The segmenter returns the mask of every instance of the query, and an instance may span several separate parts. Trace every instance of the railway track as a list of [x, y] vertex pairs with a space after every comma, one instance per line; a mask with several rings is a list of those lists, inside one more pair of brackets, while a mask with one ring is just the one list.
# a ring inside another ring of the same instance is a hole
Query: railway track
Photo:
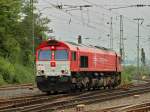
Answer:
[[139, 104], [138, 104], [125, 107], [118, 110], [120, 112], [149, 112], [150, 110], [150, 102], [145, 103]]
[[28, 84], [18, 84], [14, 85], [16, 84], [4, 86], [0, 86], [0, 91], [5, 90], [10, 90], [23, 89], [33, 89], [37, 87], [30, 83]]
[[34, 104], [48, 102], [46, 101], [51, 101], [55, 100], [56, 101], [57, 99], [64, 98], [62, 99], [66, 98], [71, 97], [71, 93], [70, 96], [67, 94], [62, 94], [47, 96], [49, 95], [42, 93], [44, 94], [40, 93], [42, 94], [35, 95], [25, 96], [13, 98], [8, 99], [0, 101], [0, 110], [3, 109], [17, 107], [21, 107]]
[[1, 101], [11, 98], [15, 97], [31, 95], [31, 93], [34, 94], [34, 93], [37, 94], [41, 93], [34, 84], [29, 83], [27, 84], [15, 84], [3, 86], [0, 86], [0, 101]]
[[92, 112], [149, 112], [150, 110], [150, 102], [145, 102], [147, 103], [143, 103], [131, 105], [122, 105], [114, 107], [104, 109], [100, 110], [96, 110]]
[[6, 103], [5, 102], [5, 106], [0, 106], [0, 112], [10, 112], [14, 111], [25, 112], [43, 112], [51, 110], [51, 111], [56, 110], [68, 108], [73, 107], [79, 104], [89, 104], [93, 103], [102, 102], [108, 100], [116, 99], [119, 98], [133, 95], [137, 94], [141, 94], [146, 92], [150, 92], [150, 85], [148, 82], [148, 84], [137, 86], [132, 86], [128, 89], [120, 88], [114, 90], [110, 90], [92, 91], [88, 92], [84, 93], [84, 92], [68, 94], [64, 94], [51, 96], [41, 96], [34, 98], [32, 97], [27, 100], [27, 99], [20, 100], [19, 98], [17, 103], [11, 102], [11, 105]]

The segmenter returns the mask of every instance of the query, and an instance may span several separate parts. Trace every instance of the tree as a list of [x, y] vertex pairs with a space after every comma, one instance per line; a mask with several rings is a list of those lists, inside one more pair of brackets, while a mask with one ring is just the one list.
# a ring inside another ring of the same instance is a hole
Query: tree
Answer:
[[[0, 3], [0, 13], [1, 11], [0, 16], [0, 56], [2, 56], [6, 58], [13, 57], [15, 56], [12, 54], [15, 54], [19, 52], [19, 44], [14, 38], [13, 40], [14, 34], [12, 31], [15, 27], [18, 22], [17, 20], [19, 19], [19, 15], [21, 4], [20, 0], [11, 1], [9, 0], [1, 0]], [[10, 43], [10, 40], [12, 42]], [[9, 45], [11, 44], [12, 44], [13, 45]]]
[[[35, 43], [34, 50], [39, 43], [39, 37], [42, 37], [41, 32], [44, 32], [48, 30], [47, 24], [51, 21], [47, 18], [43, 18], [41, 14], [39, 13], [34, 13], [32, 16], [32, 10], [31, 5], [29, 0], [23, 0], [24, 2], [24, 3], [21, 10], [21, 14], [25, 16], [24, 17], [21, 21], [16, 28], [17, 34], [17, 38], [16, 38], [19, 43], [20, 43], [22, 51], [23, 51], [22, 54], [23, 60], [22, 60], [25, 65], [30, 64], [31, 64], [33, 60], [33, 56], [32, 52], [33, 48], [32, 48]], [[33, 24], [34, 24], [34, 43], [33, 42], [32, 25]], [[34, 10], [36, 10], [36, 7], [34, 7]], [[36, 2], [35, 0], [34, 2]], [[32, 23], [33, 21], [34, 23]], [[21, 35], [21, 39], [20, 37]]]
[[[33, 46], [32, 24], [34, 20], [34, 22], [35, 30], [34, 28], [35, 34], [35, 45], [37, 45], [36, 37], [40, 37], [44, 32], [48, 30], [47, 24], [50, 22], [48, 18], [44, 18], [41, 14], [33, 12], [35, 13], [32, 15], [31, 5], [29, 0], [0, 0], [0, 64], [4, 66], [0, 66], [0, 78], [4, 78], [3, 79], [0, 83], [0, 85], [3, 80], [9, 83], [18, 82], [22, 82], [26, 79], [30, 79], [31, 81], [30, 76], [32, 75], [33, 77], [33, 68], [32, 64], [34, 59], [34, 56], [32, 52]], [[25, 78], [19, 79], [21, 77], [27, 77]], [[34, 7], [34, 10], [36, 10], [36, 7]], [[34, 19], [32, 19], [32, 16], [34, 16]], [[36, 2], [35, 0], [33, 1]]]

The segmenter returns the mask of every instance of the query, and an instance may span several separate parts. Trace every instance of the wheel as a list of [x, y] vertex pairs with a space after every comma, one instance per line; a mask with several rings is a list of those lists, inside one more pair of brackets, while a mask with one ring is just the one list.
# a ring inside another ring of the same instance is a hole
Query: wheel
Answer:
[[51, 95], [51, 91], [47, 91], [46, 93], [47, 95]]
[[110, 85], [108, 85], [108, 89], [112, 89], [112, 86]]
[[112, 88], [115, 89], [115, 85], [113, 83]]
[[76, 92], [77, 88], [77, 87], [76, 83], [72, 83], [70, 88], [70, 92]]
[[58, 91], [47, 91], [47, 93], [46, 91], [47, 95], [57, 95], [58, 93]]

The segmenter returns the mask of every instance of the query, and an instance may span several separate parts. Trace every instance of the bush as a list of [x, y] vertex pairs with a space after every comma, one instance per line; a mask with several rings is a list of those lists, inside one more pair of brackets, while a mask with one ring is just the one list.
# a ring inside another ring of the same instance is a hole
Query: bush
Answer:
[[32, 74], [34, 74], [32, 68], [29, 68], [25, 66], [19, 64], [15, 64], [15, 74], [14, 83], [33, 83], [35, 78], [34, 79], [34, 75]]
[[[123, 67], [122, 76], [122, 81], [124, 84], [127, 83], [131, 83], [132, 79], [138, 79], [139, 78], [137, 74], [137, 67], [135, 66], [125, 66]], [[149, 77], [150, 75], [150, 70], [148, 66], [142, 66], [144, 67], [140, 67], [140, 78], [141, 80], [143, 75], [144, 76]]]
[[13, 64], [11, 63], [7, 60], [1, 57], [0, 58], [0, 66], [1, 64], [0, 69], [0, 84], [4, 84], [9, 83], [7, 84], [20, 83], [29, 83], [34, 82], [34, 80], [33, 69], [22, 65], [22, 64], [17, 63]]
[[131, 83], [132, 79], [132, 77], [136, 72], [136, 67], [134, 66], [125, 66], [123, 67], [122, 76], [122, 83], [125, 84]]
[[0, 73], [2, 74], [0, 74], [3, 78], [5, 81], [5, 82], [9, 83], [13, 83], [13, 79], [15, 75], [15, 69], [13, 65], [7, 60], [5, 60], [5, 59], [0, 57], [0, 66], [1, 64], [0, 69]]
[[[6, 82], [4, 80], [2, 75], [0, 75], [0, 86], [6, 84]], [[1, 74], [1, 73], [0, 72], [0, 74]]]

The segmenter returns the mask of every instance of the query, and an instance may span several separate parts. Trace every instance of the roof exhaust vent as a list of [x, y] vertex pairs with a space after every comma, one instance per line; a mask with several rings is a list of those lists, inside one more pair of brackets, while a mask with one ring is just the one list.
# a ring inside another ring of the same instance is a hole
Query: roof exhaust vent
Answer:
[[82, 44], [82, 36], [80, 34], [78, 37], [78, 44]]

